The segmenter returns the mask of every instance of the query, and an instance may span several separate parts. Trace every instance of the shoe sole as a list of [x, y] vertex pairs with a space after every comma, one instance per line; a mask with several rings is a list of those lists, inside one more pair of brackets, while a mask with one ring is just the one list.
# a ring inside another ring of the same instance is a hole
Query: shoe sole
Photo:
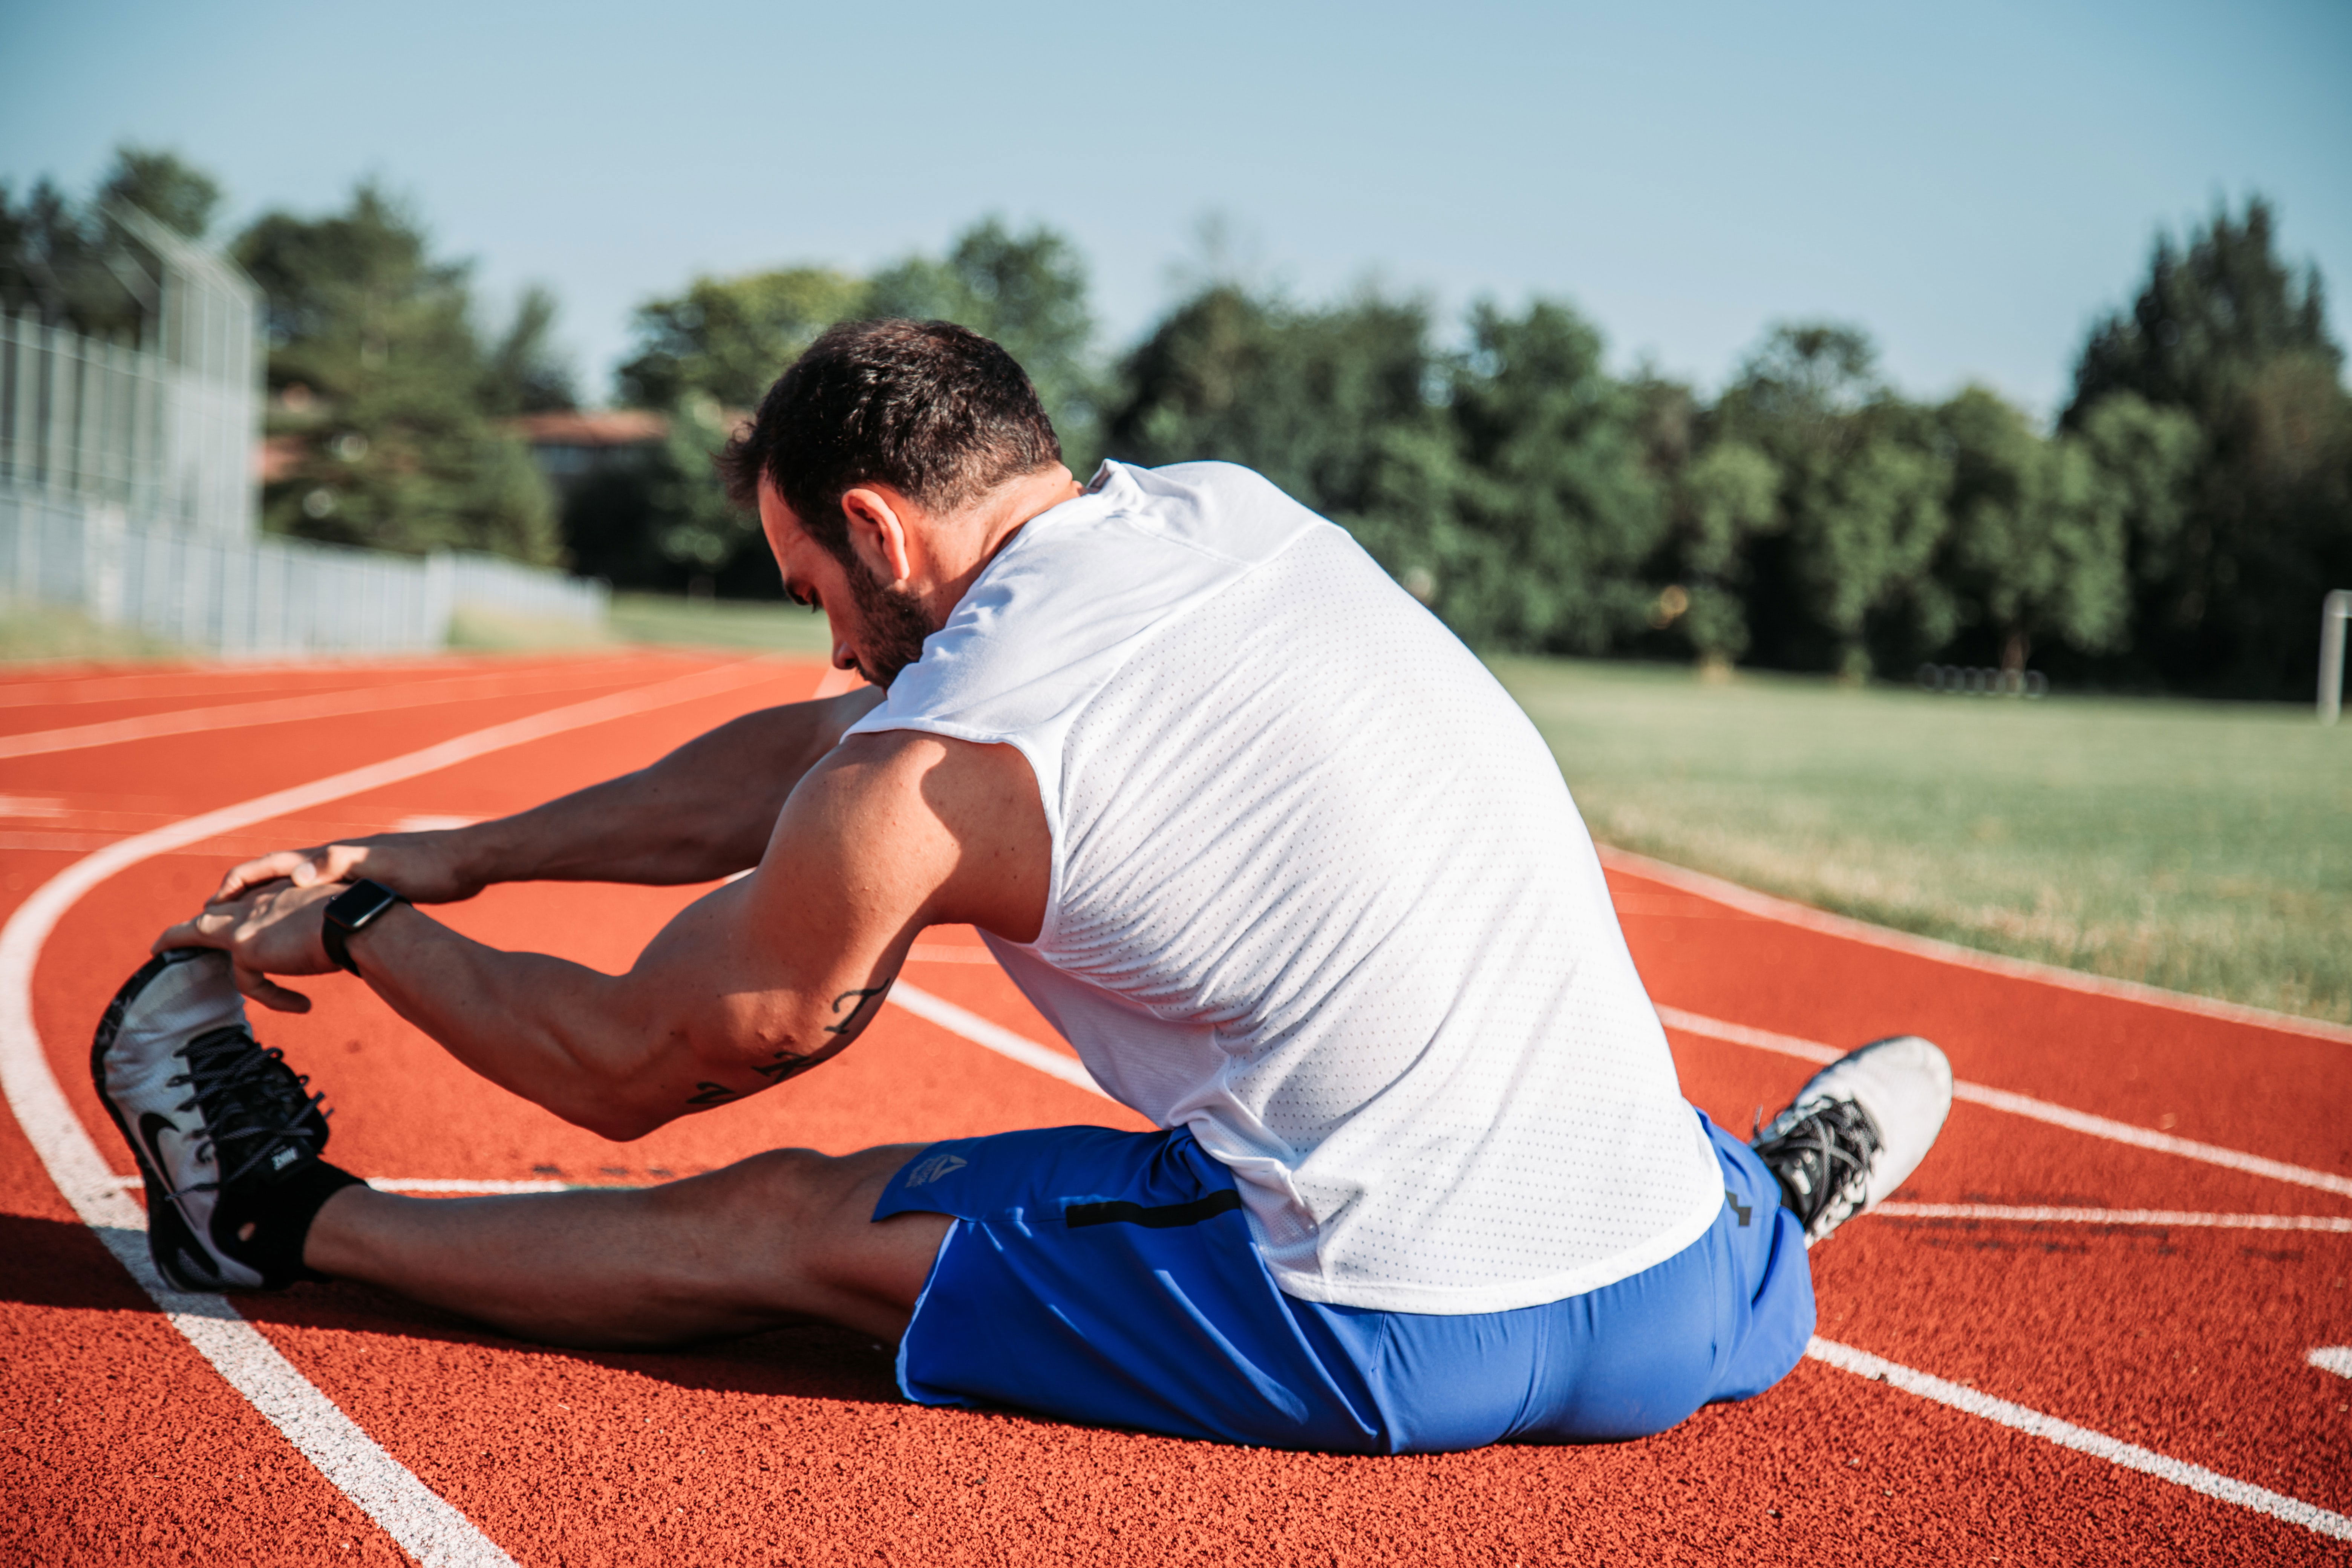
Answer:
[[117, 1039], [128, 1011], [151, 983], [171, 967], [191, 960], [179, 955], [208, 952], [205, 949], [174, 949], [151, 957], [118, 991], [102, 1017], [93, 1042], [91, 1066], [94, 1086], [123, 1141], [132, 1153], [143, 1182], [151, 1260], [173, 1289], [194, 1294], [221, 1291], [225, 1284], [218, 1275], [193, 1276], [172, 1260], [173, 1254], [201, 1259], [207, 1251], [170, 1196], [170, 1184], [152, 1164], [106, 1089], [106, 1057]]

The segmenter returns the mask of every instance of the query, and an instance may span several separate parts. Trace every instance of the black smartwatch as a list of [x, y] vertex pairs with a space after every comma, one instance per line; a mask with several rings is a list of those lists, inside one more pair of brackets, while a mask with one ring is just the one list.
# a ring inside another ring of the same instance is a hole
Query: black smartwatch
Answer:
[[347, 942], [394, 907], [404, 902], [396, 893], [374, 880], [361, 879], [325, 904], [322, 942], [328, 954], [340, 967], [356, 976], [361, 973], [348, 951]]

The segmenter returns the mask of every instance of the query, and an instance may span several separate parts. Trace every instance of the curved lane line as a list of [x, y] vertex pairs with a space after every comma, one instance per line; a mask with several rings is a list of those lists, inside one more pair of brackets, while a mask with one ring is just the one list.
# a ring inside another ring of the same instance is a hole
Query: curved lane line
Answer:
[[584, 678], [572, 669], [551, 680], [536, 681], [526, 673], [497, 673], [388, 687], [381, 684], [352, 689], [176, 710], [59, 729], [0, 736], [0, 760], [50, 753], [221, 729], [256, 726], [460, 701], [537, 694], [616, 682], [611, 672], [601, 678]]
[[0, 1089], [61, 1194], [160, 1307], [168, 1321], [329, 1479], [422, 1563], [512, 1566], [512, 1561], [466, 1518], [393, 1458], [315, 1386], [221, 1295], [173, 1291], [153, 1268], [145, 1241], [144, 1210], [127, 1194], [69, 1104], [52, 1072], [32, 1016], [31, 983], [42, 946], [60, 918], [88, 891], [120, 872], [155, 856], [227, 832], [544, 737], [716, 693], [771, 672], [767, 660], [740, 661], [480, 730], [413, 752], [222, 808], [123, 840], [70, 865], [34, 892], [0, 929]]
[[2352, 1519], [2322, 1508], [2121, 1440], [1817, 1336], [1809, 1342], [1807, 1357], [2051, 1442], [2339, 1540], [2352, 1541]]
[[[2087, 1135], [2352, 1197], [2352, 1179], [2149, 1130], [2019, 1094], [1964, 1081], [1954, 1082], [1954, 1099], [2038, 1121]], [[1663, 1025], [1671, 1029], [1794, 1057], [1820, 1065], [1834, 1061], [1845, 1053], [1822, 1043], [1723, 1021], [1660, 1005], [1654, 1008]]]
[[2276, 1031], [2352, 1045], [2352, 1027], [2240, 1004], [2228, 1003], [2139, 983], [2101, 977], [2033, 961], [1995, 954], [1834, 914], [1623, 849], [1597, 845], [1602, 866], [1658, 882], [1752, 916], [1919, 957], [2088, 994], [2124, 1000]]

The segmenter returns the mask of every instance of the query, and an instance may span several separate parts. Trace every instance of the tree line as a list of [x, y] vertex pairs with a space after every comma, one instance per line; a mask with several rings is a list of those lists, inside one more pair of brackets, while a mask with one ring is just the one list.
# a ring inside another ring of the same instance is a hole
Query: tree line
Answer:
[[[1921, 660], [2039, 668], [2072, 683], [2283, 698], [2309, 692], [2320, 595], [2352, 581], [2352, 412], [2317, 274], [2280, 258], [2273, 211], [2259, 197], [2156, 245], [2132, 304], [2097, 323], [2078, 352], [2071, 399], [2051, 430], [1987, 387], [1923, 403], [1888, 384], [1863, 330], [1830, 321], [1773, 326], [1712, 398], [1667, 376], [1611, 373], [1600, 330], [1564, 300], [1482, 303], [1444, 321], [1425, 299], [1370, 289], [1316, 301], [1223, 276], [1202, 279], [1124, 353], [1103, 352], [1082, 255], [1055, 230], [980, 221], [937, 257], [915, 256], [862, 277], [815, 266], [693, 280], [637, 308], [614, 400], [666, 415], [668, 436], [568, 490], [561, 513], [499, 448], [501, 416], [570, 404], [571, 383], [546, 348], [553, 302], [535, 293], [499, 331], [476, 327], [463, 268], [435, 260], [415, 218], [365, 184], [341, 215], [265, 215], [230, 247], [270, 298], [272, 387], [310, 392], [305, 468], [271, 500], [271, 527], [408, 548], [446, 533], [636, 584], [676, 587], [698, 576], [744, 596], [777, 591], [755, 521], [725, 505], [707, 457], [781, 367], [833, 321], [884, 315], [945, 317], [996, 337], [1031, 371], [1078, 470], [1104, 456], [1149, 464], [1217, 457], [1248, 464], [1340, 523], [1475, 647], [1903, 676]], [[331, 510], [313, 512], [321, 473], [340, 481]], [[64, 205], [37, 190], [27, 213]]]

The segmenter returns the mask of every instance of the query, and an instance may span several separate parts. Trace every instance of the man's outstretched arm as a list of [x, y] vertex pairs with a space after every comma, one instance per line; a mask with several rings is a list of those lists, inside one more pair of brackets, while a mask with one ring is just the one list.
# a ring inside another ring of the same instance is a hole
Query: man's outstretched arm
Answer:
[[744, 715], [688, 742], [650, 765], [513, 816], [449, 830], [375, 836], [268, 855], [232, 868], [213, 897], [215, 903], [236, 900], [271, 881], [287, 879], [302, 887], [368, 877], [420, 903], [466, 900], [494, 883], [527, 880], [588, 880], [675, 886], [731, 875], [758, 864], [786, 799], [803, 776], [834, 748], [845, 730], [878, 703], [879, 691], [861, 689], [835, 698], [781, 706]]
[[[1042, 921], [1050, 873], [1050, 838], [1028, 763], [1011, 749], [894, 731], [858, 739], [829, 753], [785, 805], [758, 872], [702, 897], [667, 927], [627, 973], [613, 977], [548, 955], [500, 952], [467, 939], [415, 910], [395, 909], [350, 942], [362, 976], [394, 1008], [478, 1073], [569, 1120], [613, 1139], [636, 1138], [681, 1115], [747, 1097], [810, 1068], [849, 1044], [876, 1013], [916, 934], [929, 923], [972, 922], [1018, 941], [1033, 940]], [[229, 952], [247, 993], [275, 1007], [308, 1006], [265, 976], [324, 973], [332, 967], [320, 944], [321, 907], [337, 889], [278, 884], [166, 931], [156, 946], [206, 945]]]

